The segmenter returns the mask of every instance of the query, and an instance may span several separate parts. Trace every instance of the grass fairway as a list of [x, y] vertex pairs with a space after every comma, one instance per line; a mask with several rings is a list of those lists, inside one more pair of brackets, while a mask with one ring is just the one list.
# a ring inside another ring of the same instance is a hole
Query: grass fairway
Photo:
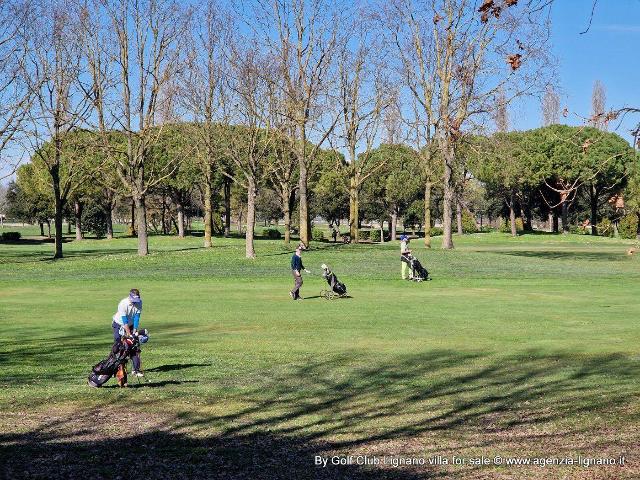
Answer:
[[[291, 302], [290, 250], [278, 242], [257, 240], [257, 260], [245, 260], [242, 240], [216, 238], [212, 250], [200, 249], [201, 238], [151, 237], [151, 256], [137, 258], [135, 238], [65, 243], [66, 259], [49, 261], [52, 246], [34, 240], [12, 245], [0, 244], [0, 442], [1, 472], [8, 478], [127, 478], [126, 470], [150, 478], [367, 478], [640, 478], [640, 332], [639, 259], [625, 254], [630, 242], [581, 236], [479, 234], [456, 239], [456, 251], [426, 250], [414, 244], [414, 252], [433, 274], [434, 282], [415, 284], [400, 280], [398, 244], [349, 246], [318, 243], [302, 259], [315, 275], [305, 277], [302, 302]], [[119, 300], [134, 286], [140, 288], [145, 303], [142, 323], [152, 334], [142, 356], [148, 382], [127, 389], [86, 387], [90, 367], [107, 355], [111, 342], [110, 319]], [[506, 466], [509, 457], [617, 459], [624, 454], [625, 465]], [[327, 301], [317, 295], [325, 285], [317, 273], [326, 261], [346, 284], [352, 298]], [[411, 457], [425, 465], [395, 467], [382, 464]], [[327, 467], [315, 466], [316, 456], [329, 457]], [[333, 456], [339, 456], [346, 465], [331, 465]]]

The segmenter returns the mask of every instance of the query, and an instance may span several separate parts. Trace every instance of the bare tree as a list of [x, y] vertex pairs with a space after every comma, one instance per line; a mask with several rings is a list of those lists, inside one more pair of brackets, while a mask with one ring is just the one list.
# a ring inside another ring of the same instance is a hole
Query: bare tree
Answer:
[[28, 112], [29, 126], [27, 137], [35, 161], [41, 163], [49, 174], [55, 205], [55, 249], [54, 258], [62, 258], [62, 234], [63, 212], [68, 199], [88, 180], [90, 171], [86, 161], [92, 142], [89, 134], [75, 134], [74, 131], [85, 124], [91, 109], [91, 103], [81, 79], [83, 73], [82, 62], [81, 37], [79, 33], [77, 11], [70, 2], [60, 1], [44, 6], [32, 4], [30, 8], [29, 26], [24, 30], [24, 41], [29, 45], [25, 72], [29, 79], [29, 87], [34, 96], [33, 104]]
[[310, 240], [310, 225], [307, 184], [312, 167], [321, 146], [327, 139], [338, 120], [338, 116], [327, 110], [332, 64], [342, 23], [339, 18], [339, 11], [334, 0], [275, 0], [271, 2], [258, 0], [254, 18], [247, 21], [251, 25], [257, 25], [257, 33], [279, 67], [285, 90], [286, 101], [284, 114], [289, 118], [292, 125], [293, 144], [299, 167], [299, 189], [300, 241], [307, 246]]
[[26, 4], [22, 1], [0, 0], [0, 180], [6, 178], [14, 173], [21, 160], [21, 156], [12, 151], [10, 147], [22, 131], [25, 120], [33, 100], [33, 90], [29, 88], [29, 76], [25, 77], [27, 71], [25, 63], [28, 46], [23, 34], [28, 12]]
[[[504, 92], [500, 91], [498, 94], [496, 109], [494, 113], [494, 118], [497, 132], [504, 133], [509, 132], [509, 124], [508, 107], [504, 96]], [[512, 181], [503, 182], [509, 185], [509, 192], [505, 199], [506, 204], [509, 209], [509, 217], [511, 233], [513, 237], [517, 236], [516, 214], [515, 209], [517, 192], [516, 187], [516, 183]], [[515, 161], [512, 156], [513, 152], [513, 148], [505, 148], [504, 143], [509, 143], [509, 139], [502, 137], [498, 142], [502, 141], [502, 148], [507, 156], [502, 160], [505, 165], [505, 170], [509, 172], [513, 170], [512, 165]], [[505, 174], [504, 178], [510, 177]], [[500, 145], [496, 148], [500, 149]]]
[[208, 0], [196, 12], [190, 40], [191, 49], [188, 59], [187, 67], [181, 79], [180, 97], [181, 101], [194, 120], [193, 130], [198, 152], [197, 156], [199, 169], [202, 175], [204, 207], [204, 248], [212, 247], [213, 211], [212, 199], [214, 180], [221, 148], [219, 135], [220, 129], [216, 123], [221, 117], [221, 90], [223, 86], [222, 77], [224, 57], [222, 47], [225, 40], [226, 24], [230, 23], [228, 17], [216, 0]]
[[590, 121], [589, 123], [596, 128], [602, 130], [606, 130], [607, 128], [608, 119], [606, 113], [606, 93], [605, 88], [601, 81], [597, 80], [594, 83], [592, 94], [592, 109]]
[[273, 149], [268, 170], [268, 176], [278, 194], [282, 208], [284, 219], [284, 242], [287, 246], [290, 242], [291, 232], [292, 212], [295, 206], [295, 200], [299, 182], [298, 159], [296, 155], [293, 138], [295, 127], [289, 117], [285, 116], [287, 102], [284, 88], [278, 86], [278, 82], [282, 82], [282, 78], [277, 73], [270, 82], [269, 95], [270, 104], [269, 111]]
[[[146, 196], [150, 189], [172, 173], [181, 158], [175, 158], [158, 167], [151, 164], [150, 150], [158, 141], [163, 129], [158, 128], [161, 93], [175, 77], [182, 65], [181, 41], [185, 39], [191, 12], [175, 0], [97, 0], [93, 5], [95, 11], [91, 22], [86, 25], [95, 32], [113, 32], [106, 42], [88, 44], [96, 47], [87, 50], [94, 85], [110, 89], [94, 96], [97, 121], [103, 145], [113, 161], [120, 180], [134, 203], [137, 228], [139, 256], [148, 254]], [[126, 139], [125, 149], [112, 143], [111, 129], [121, 130]], [[109, 50], [104, 55], [99, 53], [101, 49]], [[114, 62], [107, 66], [101, 62]]]
[[383, 122], [385, 134], [384, 141], [388, 144], [401, 144], [403, 137], [403, 125], [401, 101], [398, 92], [393, 92], [389, 94], [388, 105], [384, 112], [383, 118]]
[[270, 77], [269, 70], [274, 70], [271, 59], [262, 55], [255, 44], [248, 43], [245, 47], [241, 41], [230, 42], [229, 65], [230, 74], [226, 78], [228, 85], [228, 96], [222, 97], [225, 116], [226, 133], [224, 141], [226, 154], [233, 162], [239, 175], [226, 172], [235, 182], [244, 187], [247, 193], [247, 211], [245, 241], [246, 258], [255, 258], [254, 237], [256, 206], [256, 199], [260, 182], [266, 166], [266, 160], [271, 152], [272, 140], [270, 125]]
[[415, 110], [423, 127], [425, 145], [436, 144], [443, 163], [444, 212], [443, 217], [443, 248], [453, 248], [451, 232], [452, 220], [452, 205], [455, 194], [456, 145], [460, 140], [464, 128], [473, 129], [473, 118], [483, 118], [494, 109], [497, 92], [503, 90], [507, 103], [524, 94], [534, 94], [545, 78], [543, 67], [546, 65], [547, 53], [548, 26], [542, 15], [531, 15], [530, 6], [509, 0], [486, 0], [478, 7], [477, 2], [469, 0], [394, 0], [386, 9], [387, 14], [385, 19], [400, 58], [400, 74], [419, 108]]
[[542, 101], [542, 123], [544, 127], [559, 123], [560, 111], [560, 100], [558, 95], [551, 86], [547, 86]]
[[[373, 165], [371, 152], [382, 124], [384, 110], [389, 102], [385, 93], [388, 89], [384, 77], [385, 68], [380, 58], [376, 58], [374, 54], [381, 50], [376, 38], [377, 33], [372, 27], [372, 22], [367, 21], [367, 16], [361, 12], [347, 29], [352, 33], [341, 42], [338, 58], [339, 91], [338, 100], [339, 109], [342, 113], [341, 120], [337, 125], [336, 132], [347, 152], [347, 170], [349, 177], [349, 195], [350, 205], [349, 224], [351, 240], [359, 242], [359, 193], [365, 181], [385, 165], [382, 160]], [[357, 153], [360, 148], [362, 153]]]

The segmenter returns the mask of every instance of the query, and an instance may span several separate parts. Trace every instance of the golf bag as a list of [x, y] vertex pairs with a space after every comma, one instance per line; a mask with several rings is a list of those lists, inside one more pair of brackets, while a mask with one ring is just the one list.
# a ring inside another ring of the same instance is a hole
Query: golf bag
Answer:
[[347, 292], [346, 285], [338, 280], [337, 276], [324, 264], [320, 267], [324, 270], [322, 275], [326, 280], [331, 290], [322, 290], [321, 295], [328, 299], [346, 296]]
[[119, 342], [115, 342], [108, 357], [92, 367], [92, 371], [88, 377], [88, 386], [99, 388], [115, 375], [118, 381], [118, 385], [122, 387], [127, 386], [127, 373], [126, 366], [128, 359], [140, 351], [140, 343], [145, 343], [148, 339], [147, 331], [143, 330], [141, 334], [128, 338], [124, 338]]
[[425, 269], [416, 257], [410, 255], [410, 267], [412, 271], [412, 280], [418, 282], [428, 280], [430, 280], [429, 274], [426, 268]]

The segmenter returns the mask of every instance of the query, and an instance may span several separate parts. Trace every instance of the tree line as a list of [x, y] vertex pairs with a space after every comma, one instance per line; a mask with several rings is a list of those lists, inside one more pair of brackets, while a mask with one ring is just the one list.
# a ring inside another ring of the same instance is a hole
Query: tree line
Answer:
[[[531, 150], [530, 135], [502, 132], [492, 136], [483, 131], [515, 98], [543, 93], [550, 83], [548, 6], [542, 2], [446, 0], [346, 2], [330, 0], [284, 0], [247, 2], [180, 2], [172, 0], [110, 0], [34, 2], [1, 1], [3, 66], [0, 99], [6, 167], [24, 154], [31, 160], [17, 172], [23, 194], [39, 192], [50, 211], [41, 218], [54, 218], [55, 257], [62, 257], [63, 218], [73, 209], [73, 216], [81, 221], [87, 198], [100, 198], [103, 211], [112, 209], [116, 198], [130, 199], [139, 255], [148, 254], [149, 202], [161, 200], [160, 210], [174, 206], [178, 235], [184, 235], [185, 209], [192, 208], [195, 191], [205, 227], [204, 246], [211, 247], [222, 199], [227, 232], [232, 211], [244, 216], [247, 258], [255, 256], [253, 242], [256, 211], [271, 196], [285, 221], [285, 242], [294, 223], [305, 246], [312, 240], [311, 220], [316, 213], [331, 219], [348, 218], [351, 237], [357, 242], [363, 217], [390, 220], [392, 237], [398, 217], [419, 214], [428, 247], [434, 215], [442, 219], [443, 248], [453, 248], [452, 227], [467, 209], [471, 190], [485, 189], [507, 199], [512, 219], [519, 208], [527, 220], [534, 192], [545, 190], [544, 201], [566, 221], [569, 204], [590, 184], [598, 204], [609, 191], [621, 189], [622, 182], [597, 184], [601, 167], [563, 170], [563, 151], [583, 163], [604, 143], [587, 132], [582, 156], [571, 151], [572, 134], [551, 128], [533, 142], [537, 147], [545, 142], [564, 145], [558, 152]], [[537, 169], [543, 158], [551, 159], [524, 184], [521, 168]], [[621, 163], [619, 154], [604, 165]], [[164, 214], [161, 229], [167, 231]]]

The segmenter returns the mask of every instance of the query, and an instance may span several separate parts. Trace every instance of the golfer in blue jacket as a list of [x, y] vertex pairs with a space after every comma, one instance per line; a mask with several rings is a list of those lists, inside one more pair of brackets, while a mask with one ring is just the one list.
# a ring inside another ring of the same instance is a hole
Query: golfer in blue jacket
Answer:
[[294, 289], [289, 293], [293, 300], [302, 300], [299, 291], [303, 283], [303, 281], [301, 273], [303, 269], [306, 273], [310, 273], [303, 265], [301, 256], [303, 251], [299, 245], [296, 249], [295, 254], [292, 256], [291, 263], [292, 274], [294, 278]]

